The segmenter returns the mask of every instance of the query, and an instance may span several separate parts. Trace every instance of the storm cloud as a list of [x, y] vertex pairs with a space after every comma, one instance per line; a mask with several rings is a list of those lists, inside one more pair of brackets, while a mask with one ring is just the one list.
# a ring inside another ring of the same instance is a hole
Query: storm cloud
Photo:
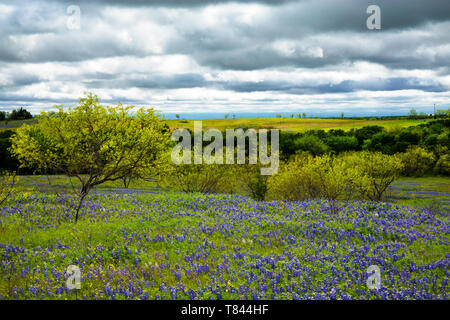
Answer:
[[[26, 105], [35, 113], [59, 103], [72, 104], [85, 92], [92, 91], [98, 94], [101, 100], [108, 102], [138, 103], [155, 107], [164, 112], [250, 112], [256, 110], [279, 112], [318, 110], [331, 114], [337, 110], [360, 114], [385, 113], [397, 108], [431, 112], [433, 104], [448, 105], [450, 82], [450, 2], [446, 0], [374, 1], [359, 0], [213, 1], [190, 0], [124, 1], [101, 0], [59, 1], [54, 0], [0, 1], [0, 109], [7, 110]], [[381, 12], [381, 30], [369, 30], [366, 25], [368, 5], [379, 5]], [[81, 10], [79, 28], [68, 28], [68, 21], [74, 19], [73, 4]]]

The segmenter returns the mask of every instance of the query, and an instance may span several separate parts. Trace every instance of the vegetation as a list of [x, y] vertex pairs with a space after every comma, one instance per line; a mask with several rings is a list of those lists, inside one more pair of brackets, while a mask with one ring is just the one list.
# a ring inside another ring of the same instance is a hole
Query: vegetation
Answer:
[[[200, 299], [448, 299], [448, 217], [422, 209], [376, 202], [352, 201], [338, 204], [339, 217], [330, 216], [328, 201], [312, 200], [293, 202], [276, 201], [260, 202], [235, 195], [212, 195], [176, 193], [143, 193], [101, 189], [88, 195], [81, 209], [79, 222], [75, 227], [67, 213], [71, 202], [75, 202], [76, 198], [24, 189], [7, 201], [7, 206], [0, 209], [0, 254], [4, 263], [0, 265], [0, 299]], [[80, 290], [66, 288], [67, 275], [66, 271], [69, 265], [79, 265], [82, 278]], [[376, 264], [382, 269], [380, 290], [367, 289], [367, 267]], [[36, 176], [29, 183], [36, 184]]]
[[101, 105], [95, 95], [89, 94], [85, 98], [81, 98], [77, 107], [64, 111], [60, 106], [57, 113], [43, 113], [37, 118], [37, 123], [31, 126], [25, 125], [18, 129], [12, 140], [12, 152], [23, 165], [35, 167], [44, 171], [60, 172], [70, 177], [76, 178], [80, 183], [78, 204], [75, 210], [75, 223], [78, 219], [78, 215], [84, 199], [94, 186], [107, 182], [141, 175], [162, 163], [162, 154], [167, 153], [169, 134], [164, 123], [155, 113], [152, 109], [139, 109], [134, 117], [128, 113], [132, 107], [125, 107], [119, 104], [115, 107], [105, 107]]
[[[13, 173], [2, 172], [0, 183], [0, 299], [364, 299], [448, 299], [448, 260], [449, 200], [448, 177], [449, 167], [449, 119], [434, 119], [412, 112], [409, 120], [349, 120], [342, 115], [342, 119], [306, 119], [306, 114], [277, 119], [264, 125], [233, 118], [223, 122], [238, 124], [243, 129], [253, 126], [284, 126], [290, 121], [297, 126], [309, 123], [323, 127], [312, 130], [283, 131], [280, 136], [281, 161], [278, 173], [271, 176], [261, 174], [261, 165], [172, 164], [170, 158], [172, 143], [167, 122], [150, 109], [134, 110], [130, 107], [101, 105], [96, 96], [91, 94], [79, 100], [77, 107], [40, 114], [31, 122], [17, 119], [17, 126], [0, 132], [1, 166]], [[368, 267], [378, 265], [383, 271], [380, 289], [372, 290], [366, 287]], [[69, 265], [79, 266], [82, 277], [81, 289], [70, 290], [66, 285]], [[14, 175], [20, 163], [20, 171], [36, 174], [21, 177], [19, 183]], [[190, 125], [189, 121], [179, 120], [171, 123]], [[78, 190], [77, 195], [67, 191], [70, 186]]]
[[0, 207], [14, 193], [15, 185], [17, 180], [15, 172], [12, 173], [8, 172], [0, 172]]

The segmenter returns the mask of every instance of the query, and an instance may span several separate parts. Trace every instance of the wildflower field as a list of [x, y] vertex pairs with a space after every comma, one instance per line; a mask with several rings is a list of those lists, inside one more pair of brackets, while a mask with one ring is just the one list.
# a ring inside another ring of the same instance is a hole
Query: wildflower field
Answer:
[[[73, 195], [49, 191], [24, 190], [13, 197], [0, 209], [0, 299], [449, 299], [449, 226], [448, 215], [433, 214], [425, 209], [389, 203], [357, 202], [341, 203], [337, 214], [332, 214], [327, 203], [320, 201], [288, 202], [283, 201], [259, 202], [245, 197], [230, 195], [208, 195], [112, 188], [98, 190], [88, 196], [82, 207], [79, 221], [74, 225], [72, 205], [77, 201]], [[81, 289], [68, 290], [66, 286], [68, 265], [77, 265], [81, 271]], [[369, 275], [367, 270], [373, 264], [381, 269], [381, 289], [369, 289], [366, 283]]]

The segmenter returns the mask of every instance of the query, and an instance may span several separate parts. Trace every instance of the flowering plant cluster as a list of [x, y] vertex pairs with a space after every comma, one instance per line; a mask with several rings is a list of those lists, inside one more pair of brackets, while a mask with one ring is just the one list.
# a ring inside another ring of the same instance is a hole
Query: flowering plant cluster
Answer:
[[[338, 214], [330, 214], [330, 204], [325, 201], [283, 201], [259, 202], [242, 196], [171, 193], [132, 193], [116, 191], [90, 194], [82, 205], [78, 225], [72, 223], [68, 207], [77, 200], [70, 195], [30, 192], [14, 196], [0, 211], [0, 299], [449, 299], [449, 227], [448, 216], [433, 215], [426, 211], [393, 204], [361, 201], [339, 203]], [[71, 264], [80, 268], [81, 289], [69, 289], [65, 283], [70, 276], [67, 269]], [[377, 265], [381, 271], [381, 288], [375, 289], [367, 287], [368, 267]]]

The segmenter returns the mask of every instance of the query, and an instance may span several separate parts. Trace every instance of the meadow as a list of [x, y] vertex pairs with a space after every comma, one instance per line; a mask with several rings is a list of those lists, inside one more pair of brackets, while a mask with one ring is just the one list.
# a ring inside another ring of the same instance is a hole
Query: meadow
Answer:
[[[153, 182], [136, 183], [126, 190], [111, 183], [95, 189], [83, 204], [78, 224], [73, 223], [73, 206], [76, 202], [67, 179], [62, 177], [29, 176], [20, 178], [19, 191], [0, 210], [0, 299], [370, 299], [449, 299], [449, 227], [448, 214], [432, 212], [428, 209], [405, 204], [360, 201], [340, 202], [338, 214], [331, 214], [329, 202], [314, 200], [290, 202], [282, 201], [257, 201], [239, 195], [223, 195], [187, 194], [158, 188]], [[69, 290], [66, 286], [68, 265], [79, 265], [82, 277], [80, 290]], [[369, 289], [366, 284], [368, 278], [367, 267], [377, 265], [381, 270], [381, 289]], [[405, 190], [400, 179], [396, 187]]]
[[[302, 132], [307, 130], [320, 129], [326, 130], [335, 129], [347, 130], [360, 128], [365, 126], [376, 125], [382, 126], [388, 129], [393, 128], [404, 128], [416, 125], [430, 121], [432, 119], [401, 119], [391, 120], [381, 119], [377, 120], [368, 118], [364, 119], [337, 119], [315, 118], [271, 118], [263, 119], [259, 118], [249, 119], [202, 119], [202, 125], [204, 130], [215, 128], [222, 131], [222, 130], [241, 127], [243, 128], [266, 129], [279, 129], [283, 131]], [[171, 129], [184, 128], [193, 130], [194, 120], [166, 120], [166, 122]]]

